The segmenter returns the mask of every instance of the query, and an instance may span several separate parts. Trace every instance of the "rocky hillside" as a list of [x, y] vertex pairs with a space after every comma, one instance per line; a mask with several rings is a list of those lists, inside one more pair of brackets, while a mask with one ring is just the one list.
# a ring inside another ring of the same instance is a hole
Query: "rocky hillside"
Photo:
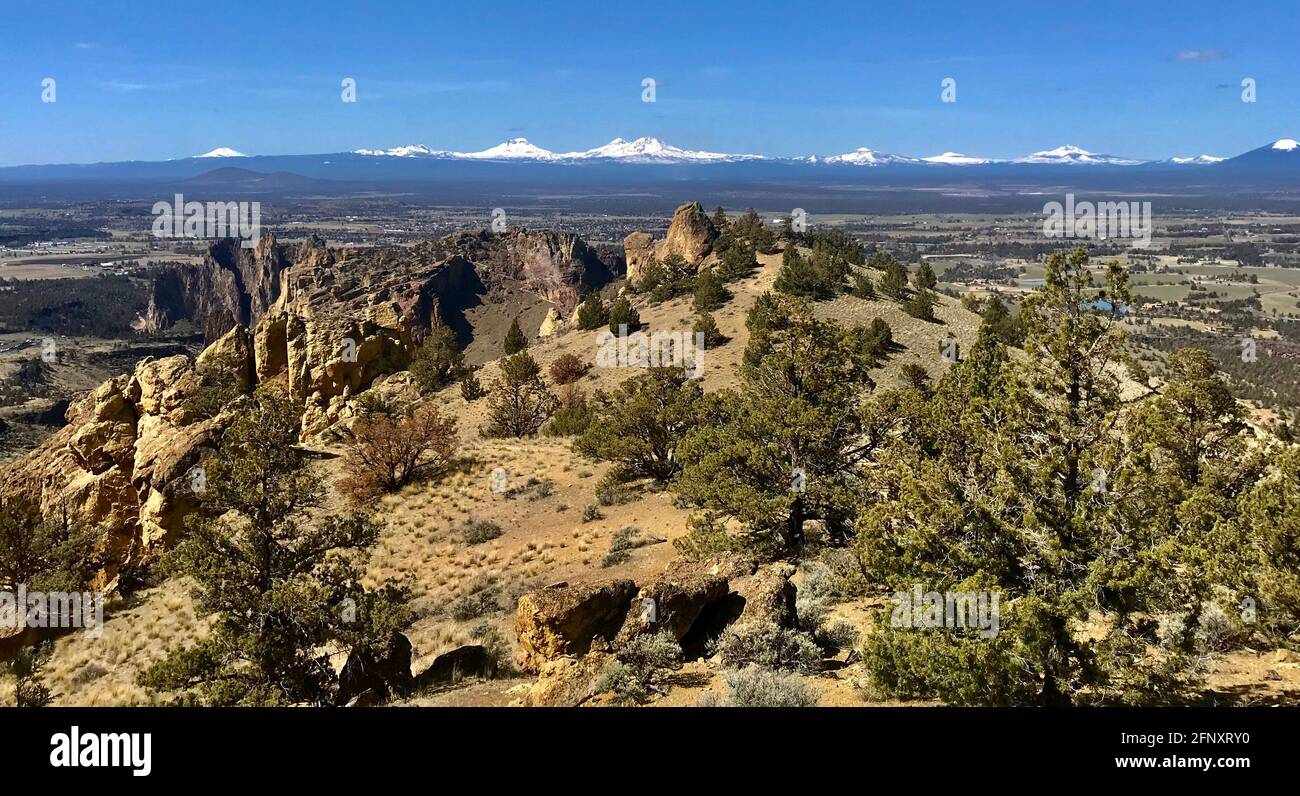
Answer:
[[352, 418], [349, 401], [381, 377], [402, 370], [434, 325], [453, 324], [468, 302], [509, 281], [569, 312], [584, 292], [609, 280], [609, 270], [579, 238], [561, 233], [514, 230], [504, 233], [463, 233], [401, 249], [332, 249], [314, 237], [293, 248], [266, 236], [251, 250], [230, 239], [213, 245], [201, 265], [171, 265], [157, 274], [145, 323], [156, 330], [186, 318], [196, 323], [212, 342], [197, 360], [183, 355], [142, 361], [132, 372], [111, 379], [70, 405], [67, 425], [0, 475], [0, 492], [37, 495], [45, 512], [66, 507], [104, 529], [102, 580], [110, 586], [122, 565], [142, 561], [168, 542], [179, 528], [190, 505], [188, 474], [225, 417], [202, 417], [193, 407], [203, 371], [218, 371], [217, 379], [242, 392], [268, 380], [284, 379], [292, 398], [303, 406], [302, 437], [309, 444], [329, 444], [336, 426]]

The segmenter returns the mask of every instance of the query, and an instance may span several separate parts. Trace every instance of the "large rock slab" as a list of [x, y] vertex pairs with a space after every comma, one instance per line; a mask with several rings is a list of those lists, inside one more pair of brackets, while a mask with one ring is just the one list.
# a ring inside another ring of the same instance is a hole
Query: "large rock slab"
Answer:
[[630, 579], [600, 581], [578, 585], [557, 584], [523, 594], [517, 605], [515, 625], [518, 664], [526, 671], [537, 673], [546, 662], [565, 656], [584, 655], [590, 648], [595, 637], [611, 639], [616, 636], [627, 615], [636, 586]]
[[709, 563], [697, 563], [677, 558], [667, 568], [639, 590], [627, 619], [615, 642], [617, 646], [640, 634], [670, 632], [678, 641], [685, 637], [700, 616], [709, 606], [726, 597], [729, 591], [727, 578], [714, 571]]

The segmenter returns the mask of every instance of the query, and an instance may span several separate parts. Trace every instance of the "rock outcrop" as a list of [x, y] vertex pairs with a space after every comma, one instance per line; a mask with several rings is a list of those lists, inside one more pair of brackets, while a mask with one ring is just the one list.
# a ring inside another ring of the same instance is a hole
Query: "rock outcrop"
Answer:
[[795, 571], [795, 566], [784, 563], [777, 563], [759, 570], [756, 574], [737, 585], [737, 591], [744, 600], [744, 609], [738, 621], [773, 624], [785, 628], [795, 628], [797, 624], [796, 599], [797, 590], [790, 579]]
[[199, 369], [219, 369], [226, 383], [244, 390], [251, 386], [253, 346], [246, 329], [236, 326], [194, 360], [184, 355], [141, 361], [133, 373], [113, 378], [69, 405], [66, 417], [69, 423], [0, 475], [0, 494], [22, 494], [36, 499], [47, 516], [66, 510], [80, 521], [103, 530], [98, 555], [102, 566], [97, 586], [111, 586], [122, 564], [138, 562], [172, 542], [195, 503], [192, 473], [224, 424], [223, 417], [200, 417], [191, 400], [199, 386]]
[[610, 277], [598, 257], [576, 235], [512, 230], [504, 233], [464, 233], [401, 248], [330, 248], [314, 236], [292, 247], [266, 235], [250, 250], [232, 239], [213, 243], [201, 264], [171, 264], [157, 270], [143, 328], [158, 331], [184, 319], [196, 324], [210, 344], [196, 361], [186, 356], [143, 359], [132, 373], [113, 378], [68, 406], [65, 426], [0, 475], [0, 492], [37, 495], [45, 512], [65, 509], [103, 528], [101, 585], [112, 583], [121, 565], [141, 560], [172, 541], [194, 503], [187, 474], [221, 429], [217, 418], [200, 418], [190, 401], [198, 387], [200, 368], [220, 368], [227, 384], [245, 391], [268, 379], [284, 379], [291, 397], [303, 407], [302, 436], [305, 442], [327, 442], [352, 419], [350, 399], [378, 382], [393, 396], [412, 394], [410, 379], [385, 378], [405, 368], [434, 325], [444, 324], [488, 283], [512, 281], [556, 304], [567, 314], [585, 291]]
[[616, 648], [639, 634], [668, 631], [677, 640], [684, 638], [707, 607], [726, 597], [729, 591], [727, 578], [712, 571], [710, 566], [678, 559], [638, 591], [631, 610], [615, 642]]
[[655, 242], [652, 234], [648, 232], [638, 231], [629, 234], [624, 240], [624, 253], [626, 265], [626, 276], [628, 281], [633, 284], [638, 283], [644, 276], [647, 268], [656, 258]]
[[481, 645], [464, 645], [436, 657], [432, 664], [415, 678], [415, 689], [419, 691], [438, 686], [451, 684], [467, 677], [477, 677], [489, 679], [497, 675], [497, 663], [487, 648]]
[[712, 252], [713, 244], [719, 233], [701, 205], [697, 201], [680, 205], [675, 211], [664, 241], [658, 247], [659, 258], [663, 259], [675, 254], [681, 256], [688, 262], [697, 264]]
[[595, 637], [611, 639], [617, 635], [627, 615], [636, 586], [631, 580], [609, 580], [579, 585], [557, 584], [525, 594], [518, 600], [515, 623], [518, 662], [525, 671], [539, 673], [544, 663], [565, 656], [584, 655], [590, 648]]
[[[409, 694], [415, 684], [411, 672], [412, 645], [405, 635], [395, 631], [383, 646], [357, 648], [348, 657], [339, 675], [336, 705], [368, 705], [379, 704], [395, 697], [403, 697]], [[362, 695], [367, 695], [362, 702], [353, 702]]]
[[206, 342], [215, 341], [235, 326], [252, 326], [279, 297], [281, 276], [291, 263], [288, 248], [276, 243], [274, 236], [266, 234], [253, 249], [242, 248], [238, 239], [228, 239], [212, 243], [202, 263], [165, 265], [155, 273], [148, 306], [139, 328], [154, 333], [182, 320], [190, 320], [203, 332]]
[[689, 264], [698, 268], [712, 252], [714, 243], [719, 233], [703, 208], [697, 201], [680, 205], [675, 211], [664, 239], [656, 242], [649, 232], [633, 232], [624, 239], [624, 254], [628, 282], [635, 284], [644, 276], [645, 270], [651, 261], [662, 261], [673, 255], [679, 255]]

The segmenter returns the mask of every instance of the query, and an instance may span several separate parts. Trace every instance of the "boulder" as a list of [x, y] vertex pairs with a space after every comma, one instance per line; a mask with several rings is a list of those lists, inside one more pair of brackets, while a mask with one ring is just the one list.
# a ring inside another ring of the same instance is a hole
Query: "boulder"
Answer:
[[558, 331], [563, 322], [557, 308], [551, 306], [542, 322], [538, 332], [538, 337], [549, 337], [555, 335]]
[[656, 257], [654, 237], [650, 232], [633, 232], [624, 239], [624, 253], [626, 265], [626, 278], [629, 283], [635, 284], [643, 277], [647, 266]]
[[563, 657], [541, 663], [537, 680], [521, 699], [522, 705], [529, 707], [576, 707], [582, 705], [593, 697], [596, 683], [608, 665], [615, 661], [614, 655], [602, 650], [595, 650], [581, 657]]
[[415, 687], [417, 691], [440, 685], [453, 683], [464, 677], [479, 677], [489, 679], [496, 676], [497, 668], [496, 661], [483, 645], [465, 645], [438, 656], [428, 668], [415, 677]]
[[718, 232], [707, 214], [698, 202], [692, 202], [681, 205], [676, 209], [665, 238], [657, 247], [657, 258], [662, 261], [675, 254], [684, 258], [688, 263], [697, 264], [712, 252], [714, 242], [718, 236]]
[[641, 634], [668, 631], [679, 641], [686, 636], [706, 608], [727, 596], [729, 591], [727, 578], [713, 572], [708, 564], [676, 559], [666, 569], [639, 590], [627, 618], [615, 642], [618, 646]]
[[736, 590], [744, 600], [744, 608], [739, 621], [771, 623], [784, 628], [795, 628], [797, 624], [796, 601], [796, 587], [789, 581], [795, 572], [795, 566], [784, 563], [779, 563], [761, 569], [754, 575], [737, 584]]
[[538, 672], [545, 662], [564, 656], [584, 655], [590, 648], [595, 637], [611, 639], [616, 636], [627, 615], [636, 586], [630, 579], [600, 581], [576, 585], [563, 583], [528, 592], [519, 599], [516, 612], [515, 629], [517, 644], [517, 661], [525, 671]]
[[346, 705], [365, 692], [373, 690], [386, 699], [408, 695], [413, 685], [411, 670], [412, 646], [406, 636], [399, 632], [394, 632], [385, 644], [374, 647], [366, 647], [355, 650], [350, 654], [339, 675], [339, 684], [335, 705]]

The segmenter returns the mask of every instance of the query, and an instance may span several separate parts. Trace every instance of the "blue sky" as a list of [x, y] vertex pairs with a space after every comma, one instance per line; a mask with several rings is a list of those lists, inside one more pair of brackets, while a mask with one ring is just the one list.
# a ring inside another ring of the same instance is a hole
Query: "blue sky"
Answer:
[[[833, 154], [867, 146], [880, 151], [923, 156], [946, 151], [1010, 158], [1068, 143], [1103, 153], [1145, 158], [1198, 154], [1233, 155], [1279, 138], [1300, 138], [1300, 2], [1251, 2], [1249, 12], [1220, 2], [856, 3], [667, 2], [283, 2], [231, 0], [190, 6], [145, 2], [5, 2], [0, 12], [0, 165], [177, 158], [225, 145], [250, 154], [309, 153], [421, 143], [437, 148], [472, 151], [518, 136], [555, 151], [587, 149], [617, 137], [651, 135], [685, 148], [778, 155]], [[357, 80], [357, 103], [340, 102], [340, 81]], [[41, 80], [56, 78], [57, 102], [41, 103]], [[1241, 102], [1241, 80], [1255, 78], [1259, 101]], [[957, 102], [940, 102], [941, 80], [956, 79]], [[657, 102], [640, 101], [645, 76], [657, 80]]]

